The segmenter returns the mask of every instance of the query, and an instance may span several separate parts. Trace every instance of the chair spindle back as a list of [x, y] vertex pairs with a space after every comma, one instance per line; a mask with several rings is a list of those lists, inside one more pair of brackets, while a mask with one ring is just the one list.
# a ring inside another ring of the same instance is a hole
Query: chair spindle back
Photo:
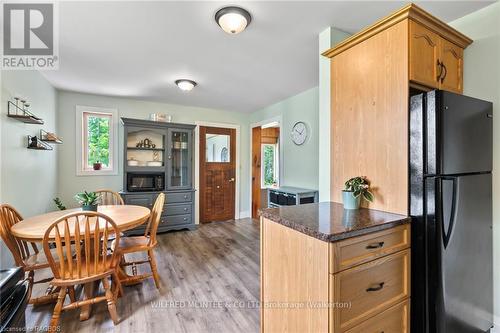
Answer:
[[111, 190], [104, 189], [102, 190], [94, 191], [100, 196], [99, 200], [99, 204], [102, 205], [124, 205], [124, 202], [122, 198], [119, 193], [116, 192]]
[[[116, 262], [116, 250], [108, 255], [108, 241], [112, 235], [119, 241], [120, 233], [114, 221], [106, 215], [96, 212], [85, 211], [72, 213], [64, 216], [55, 221], [47, 230], [44, 236], [43, 243], [45, 254], [55, 277], [62, 280], [72, 280], [83, 279], [107, 272]], [[49, 242], [55, 242], [55, 255], [51, 252]]]

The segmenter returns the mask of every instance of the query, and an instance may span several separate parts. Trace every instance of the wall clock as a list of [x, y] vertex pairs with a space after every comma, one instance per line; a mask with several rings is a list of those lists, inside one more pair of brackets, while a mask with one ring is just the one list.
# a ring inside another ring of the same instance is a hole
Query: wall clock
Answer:
[[308, 130], [307, 126], [304, 122], [300, 121], [295, 123], [292, 129], [291, 137], [293, 142], [297, 145], [301, 145], [304, 144], [308, 136]]

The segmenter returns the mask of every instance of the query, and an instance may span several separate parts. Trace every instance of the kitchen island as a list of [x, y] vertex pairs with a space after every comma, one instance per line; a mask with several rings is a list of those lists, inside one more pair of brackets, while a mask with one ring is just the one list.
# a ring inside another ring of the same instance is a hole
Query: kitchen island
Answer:
[[342, 205], [334, 202], [326, 202], [314, 204], [265, 209], [261, 213], [261, 332], [363, 332], [368, 331], [407, 332], [409, 328], [410, 268], [410, 217], [368, 209], [344, 210]]

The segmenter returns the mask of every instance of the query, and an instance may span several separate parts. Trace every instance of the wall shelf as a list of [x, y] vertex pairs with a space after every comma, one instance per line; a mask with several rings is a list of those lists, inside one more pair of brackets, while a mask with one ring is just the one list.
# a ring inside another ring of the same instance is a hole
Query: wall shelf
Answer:
[[27, 110], [25, 110], [21, 108], [12, 102], [8, 100], [8, 112], [7, 116], [11, 118], [15, 119], [24, 123], [33, 124], [44, 124], [44, 122], [42, 118], [37, 117], [33, 114]]
[[53, 150], [53, 147], [46, 143], [42, 141], [40, 141], [38, 137], [28, 135], [27, 138], [28, 138], [28, 142], [27, 149], [40, 150]]

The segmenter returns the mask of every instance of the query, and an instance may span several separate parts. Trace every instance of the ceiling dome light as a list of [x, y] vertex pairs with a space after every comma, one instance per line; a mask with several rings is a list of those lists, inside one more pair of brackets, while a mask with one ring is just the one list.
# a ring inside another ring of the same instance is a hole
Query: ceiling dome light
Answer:
[[218, 25], [226, 32], [230, 34], [237, 34], [241, 32], [250, 24], [251, 20], [251, 16], [249, 12], [242, 8], [234, 6], [228, 6], [230, 7], [225, 7], [217, 11], [215, 15], [215, 19]]
[[191, 91], [197, 84], [196, 82], [191, 80], [185, 79], [178, 79], [180, 80], [176, 80], [175, 83], [181, 90], [186, 91]]

